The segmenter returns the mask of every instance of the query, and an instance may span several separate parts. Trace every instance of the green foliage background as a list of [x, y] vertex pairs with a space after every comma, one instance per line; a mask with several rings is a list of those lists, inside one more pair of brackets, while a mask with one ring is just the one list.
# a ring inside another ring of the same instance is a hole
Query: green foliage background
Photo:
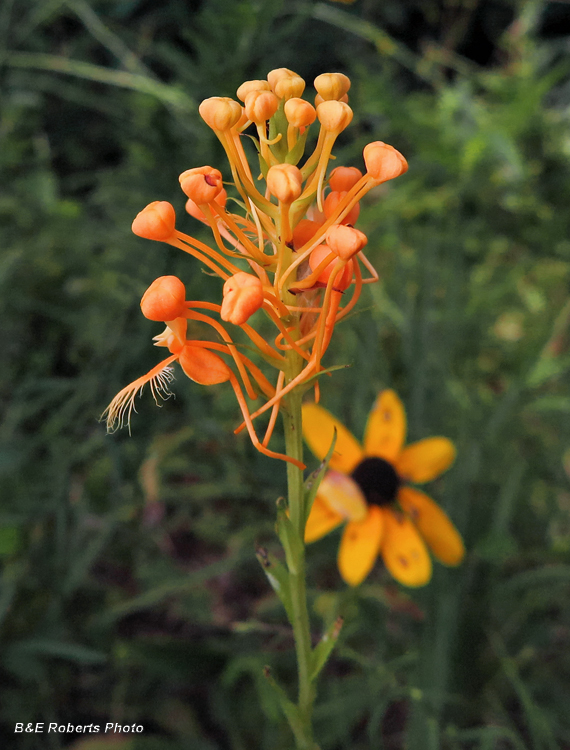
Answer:
[[411, 439], [442, 433], [458, 443], [457, 464], [429, 490], [450, 513], [467, 540], [468, 557], [457, 571], [437, 566], [432, 584], [419, 591], [403, 590], [379, 566], [358, 590], [346, 590], [335, 569], [337, 534], [309, 548], [310, 586], [315, 634], [341, 614], [346, 619], [340, 646], [324, 673], [315, 727], [323, 750], [570, 748], [570, 447], [568, 371], [570, 364], [570, 129], [570, 9], [567, 4], [516, 0], [358, 0], [354, 3], [221, 0], [146, 2], [142, 0], [6, 0], [0, 11], [0, 269], [2, 418], [0, 428], [0, 740], [5, 748], [97, 748], [74, 735], [14, 733], [14, 722], [143, 723], [146, 732], [105, 748], [230, 750], [290, 748], [290, 735], [264, 684], [262, 669], [267, 662], [294, 689], [292, 636], [253, 556], [256, 543], [274, 548], [274, 501], [285, 490], [285, 468], [255, 452], [245, 437], [232, 436], [239, 415], [230, 389], [176, 382], [176, 398], [157, 411], [148, 395], [139, 400], [132, 433], [107, 436], [96, 419], [115, 393], [158, 361], [150, 342], [157, 328], [141, 317], [137, 300], [153, 278], [166, 273], [181, 275], [192, 297], [216, 297], [219, 285], [173, 249], [132, 236], [131, 218], [151, 200], [168, 200], [184, 208], [176, 177], [186, 168], [209, 163], [224, 168], [222, 149], [197, 115], [197, 103], [209, 95], [233, 95], [240, 82], [289, 66], [310, 82], [320, 72], [339, 69], [351, 76], [354, 122], [336, 152], [341, 162], [361, 166], [361, 148], [369, 140], [382, 139], [402, 151], [411, 163], [408, 175], [369, 196], [359, 219], [382, 283], [367, 288], [358, 314], [338, 327], [328, 360], [352, 365], [323, 383], [323, 403], [359, 435], [378, 389], [394, 386], [407, 404]]

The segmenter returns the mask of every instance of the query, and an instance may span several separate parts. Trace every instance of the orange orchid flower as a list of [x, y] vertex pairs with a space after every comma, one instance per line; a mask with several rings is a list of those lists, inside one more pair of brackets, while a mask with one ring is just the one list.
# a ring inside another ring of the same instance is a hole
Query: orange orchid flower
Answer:
[[[211, 97], [200, 104], [199, 113], [221, 142], [229, 162], [231, 181], [225, 181], [221, 171], [211, 166], [195, 166], [182, 172], [179, 179], [189, 215], [210, 227], [213, 238], [212, 247], [177, 228], [174, 207], [167, 201], [153, 201], [136, 216], [131, 229], [139, 236], [167, 243], [186, 252], [224, 282], [220, 303], [185, 300], [184, 284], [173, 277], [162, 277], [149, 288], [141, 304], [145, 316], [168, 326], [157, 343], [170, 349], [171, 357], [117, 395], [106, 412], [112, 425], [119, 424], [133, 412], [134, 396], [148, 381], [154, 396], [167, 396], [171, 362], [178, 361], [189, 378], [201, 384], [232, 383], [244, 420], [236, 432], [246, 428], [258, 450], [275, 456], [267, 447], [280, 408], [294, 389], [306, 389], [311, 381], [318, 401], [318, 377], [337, 322], [347, 315], [358, 300], [363, 286], [379, 278], [363, 252], [368, 238], [352, 226], [358, 218], [360, 201], [371, 188], [406, 171], [406, 159], [392, 147], [378, 141], [364, 147], [364, 172], [355, 167], [337, 167], [327, 174], [337, 136], [347, 128], [354, 116], [347, 99], [351, 81], [342, 73], [324, 73], [314, 80], [317, 96], [315, 106], [301, 98], [306, 84], [294, 71], [282, 67], [269, 72], [266, 81], [246, 81], [237, 89], [237, 100], [227, 97]], [[251, 126], [259, 149], [265, 186], [260, 186], [243, 147], [243, 133]], [[234, 331], [276, 371], [273, 383], [235, 346]], [[186, 341], [186, 322], [189, 318], [209, 326], [222, 341]], [[249, 321], [257, 309], [268, 317], [275, 329], [273, 340], [264, 338]], [[269, 424], [262, 442], [257, 439], [251, 421], [270, 411]], [[319, 127], [314, 151], [302, 161], [311, 127]], [[265, 397], [265, 402], [252, 413], [236, 377], [240, 376], [247, 398]], [[237, 370], [237, 376], [220, 355], [230, 356]], [[244, 212], [233, 212], [240, 205]]]

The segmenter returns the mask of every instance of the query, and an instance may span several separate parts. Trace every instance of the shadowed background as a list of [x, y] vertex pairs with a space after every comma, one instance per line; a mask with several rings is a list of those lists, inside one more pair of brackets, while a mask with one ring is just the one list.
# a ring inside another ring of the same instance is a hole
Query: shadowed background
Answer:
[[338, 327], [325, 363], [352, 365], [322, 382], [322, 402], [360, 437], [375, 395], [382, 387], [395, 387], [407, 406], [410, 440], [441, 433], [456, 441], [458, 461], [430, 490], [465, 536], [468, 558], [457, 571], [436, 566], [433, 581], [424, 590], [404, 590], [379, 565], [357, 591], [342, 585], [335, 563], [338, 533], [308, 548], [309, 583], [315, 634], [341, 614], [346, 620], [339, 647], [323, 675], [314, 723], [322, 749], [531, 750], [570, 748], [570, 483], [570, 298], [570, 61], [570, 4], [520, 0], [358, 0], [353, 4], [276, 0], [110, 1], [6, 0], [0, 11], [0, 306], [1, 310], [0, 427], [0, 738], [5, 748], [97, 748], [78, 736], [13, 734], [14, 722], [143, 723], [143, 736], [116, 738], [110, 750], [288, 750], [291, 736], [263, 682], [266, 663], [294, 690], [292, 635], [253, 555], [257, 543], [277, 551], [273, 530], [276, 498], [285, 492], [285, 467], [258, 454], [245, 437], [232, 435], [240, 417], [231, 388], [203, 388], [178, 375], [175, 396], [157, 410], [148, 392], [138, 402], [131, 429], [109, 437], [97, 419], [115, 393], [160, 360], [150, 341], [161, 329], [142, 317], [138, 303], [146, 287], [160, 274], [179, 274], [192, 298], [218, 299], [221, 285], [175, 249], [131, 235], [131, 219], [151, 200], [170, 200], [178, 210], [180, 228], [205, 239], [208, 235], [184, 211], [177, 176], [187, 168], [210, 163], [228, 173], [223, 150], [196, 112], [199, 101], [212, 95], [234, 96], [238, 85], [278, 67], [291, 67], [310, 83], [317, 74], [338, 69], [351, 77], [354, 121], [335, 149], [341, 163], [362, 167], [362, 146], [380, 139], [400, 149], [411, 165], [406, 176], [367, 195], [358, 226], [369, 234], [369, 256], [379, 270], [382, 282], [366, 288], [355, 315]]

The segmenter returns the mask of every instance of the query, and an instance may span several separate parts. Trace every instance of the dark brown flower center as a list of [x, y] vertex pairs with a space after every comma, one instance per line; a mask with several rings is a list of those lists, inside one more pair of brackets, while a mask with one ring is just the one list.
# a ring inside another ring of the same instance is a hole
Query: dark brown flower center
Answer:
[[351, 477], [359, 486], [369, 504], [373, 504], [381, 506], [394, 502], [400, 485], [400, 480], [393, 466], [385, 460], [377, 457], [367, 457], [359, 464], [352, 473]]

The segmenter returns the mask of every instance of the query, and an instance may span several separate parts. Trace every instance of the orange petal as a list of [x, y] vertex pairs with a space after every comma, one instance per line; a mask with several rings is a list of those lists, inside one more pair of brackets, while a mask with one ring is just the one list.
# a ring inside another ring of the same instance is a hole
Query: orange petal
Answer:
[[425, 545], [412, 521], [402, 513], [388, 509], [384, 509], [384, 519], [385, 529], [381, 552], [386, 567], [392, 576], [401, 583], [410, 587], [416, 587], [424, 585], [431, 579], [432, 567], [430, 556]]
[[361, 521], [366, 518], [368, 510], [366, 500], [360, 488], [353, 479], [339, 472], [331, 470], [324, 477], [318, 489], [318, 494], [331, 510], [341, 515], [342, 518], [352, 521]]
[[463, 541], [459, 533], [444, 511], [426, 494], [410, 487], [402, 487], [398, 494], [398, 499], [401, 506], [411, 518], [435, 556], [444, 564], [450, 566], [458, 565], [463, 559], [465, 552]]
[[402, 402], [394, 391], [390, 389], [380, 393], [369, 416], [365, 432], [364, 451], [367, 456], [374, 456], [383, 458], [389, 461], [394, 461], [401, 451], [406, 436], [406, 416]]
[[366, 518], [361, 521], [350, 521], [344, 530], [338, 554], [338, 565], [342, 578], [351, 586], [358, 586], [369, 573], [375, 563], [383, 537], [384, 525], [384, 515], [378, 506], [370, 506]]
[[349, 475], [363, 457], [362, 449], [359, 443], [347, 429], [325, 409], [315, 404], [310, 403], [303, 406], [303, 431], [306, 442], [313, 453], [320, 460], [324, 459], [332, 443], [335, 426], [337, 431], [337, 437], [334, 452], [330, 462], [330, 468]]
[[212, 385], [227, 382], [231, 377], [231, 371], [222, 358], [205, 348], [192, 345], [189, 341], [181, 351], [178, 357], [178, 361], [184, 372], [190, 379], [202, 385]]
[[428, 482], [441, 474], [453, 463], [456, 453], [455, 447], [449, 439], [442, 437], [430, 437], [412, 444], [406, 447], [397, 458], [395, 464], [398, 474], [404, 479], [418, 483]]
[[314, 500], [306, 525], [304, 538], [306, 543], [310, 543], [319, 539], [326, 535], [346, 519], [341, 514], [331, 509], [328, 504], [317, 495]]

